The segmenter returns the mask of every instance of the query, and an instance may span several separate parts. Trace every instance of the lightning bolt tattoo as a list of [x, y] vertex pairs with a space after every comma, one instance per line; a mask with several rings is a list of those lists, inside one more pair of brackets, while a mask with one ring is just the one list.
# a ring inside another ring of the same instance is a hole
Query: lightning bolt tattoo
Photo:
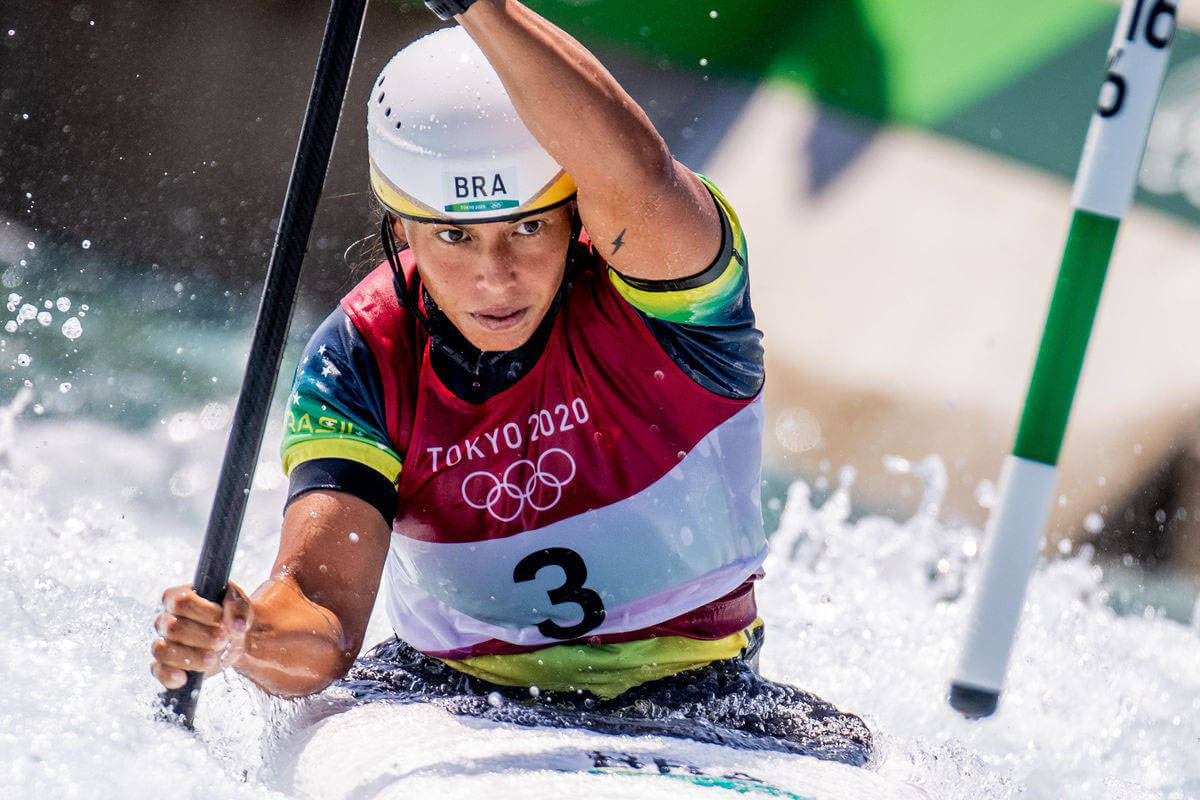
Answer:
[[615, 255], [620, 250], [624, 243], [623, 240], [627, 229], [623, 229], [612, 243], [613, 247], [612, 254]]

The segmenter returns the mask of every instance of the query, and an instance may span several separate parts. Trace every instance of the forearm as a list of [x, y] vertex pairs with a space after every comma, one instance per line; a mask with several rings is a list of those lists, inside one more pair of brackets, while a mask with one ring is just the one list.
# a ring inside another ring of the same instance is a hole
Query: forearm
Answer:
[[546, 150], [574, 178], [582, 193], [616, 191], [638, 196], [674, 179], [674, 164], [667, 146], [644, 112], [589, 51], [564, 32], [515, 0], [478, 0], [459, 19], [497, 71], [523, 121]]
[[336, 615], [331, 611], [309, 600], [294, 581], [277, 577], [266, 581], [253, 595], [253, 621], [246, 638], [245, 650], [233, 665], [235, 669], [270, 694], [287, 697], [301, 696], [319, 692], [345, 673], [361, 646], [361, 641], [349, 641]]

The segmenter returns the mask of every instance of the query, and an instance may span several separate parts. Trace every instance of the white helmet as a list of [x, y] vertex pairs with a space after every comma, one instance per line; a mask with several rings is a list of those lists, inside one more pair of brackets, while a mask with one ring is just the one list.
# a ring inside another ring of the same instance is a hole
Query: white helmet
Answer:
[[575, 196], [576, 185], [526, 128], [492, 66], [465, 30], [457, 26], [433, 32], [399, 51], [383, 69], [368, 102], [368, 141], [371, 187], [378, 198], [391, 213], [412, 219], [460, 222], [485, 222], [511, 219], [559, 205]]

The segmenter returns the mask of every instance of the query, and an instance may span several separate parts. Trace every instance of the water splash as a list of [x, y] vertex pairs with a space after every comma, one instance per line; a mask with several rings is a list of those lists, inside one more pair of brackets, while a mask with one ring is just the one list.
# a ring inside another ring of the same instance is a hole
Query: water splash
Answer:
[[11, 464], [9, 454], [12, 450], [16, 441], [16, 419], [31, 402], [33, 395], [32, 389], [23, 386], [7, 404], [0, 408], [0, 469], [10, 468]]
[[[934, 459], [892, 461], [898, 477], [915, 474], [924, 484], [919, 511], [906, 521], [852, 516], [854, 473], [845, 469], [829, 499], [818, 505], [808, 484], [791, 485], [757, 599], [767, 626], [761, 666], [764, 676], [804, 688], [848, 711], [865, 715], [880, 748], [879, 776], [916, 783], [936, 798], [1080, 798], [1191, 797], [1200, 793], [1200, 766], [1194, 757], [1200, 724], [1200, 631], [1153, 615], [1118, 616], [1112, 610], [1089, 548], [1037, 567], [1004, 701], [996, 719], [969, 724], [948, 709], [943, 697], [962, 639], [980, 532], [947, 524], [938, 517], [946, 471]], [[152, 722], [155, 688], [146, 673], [151, 620], [162, 586], [190, 575], [225, 437], [205, 424], [191, 440], [175, 442], [164, 432], [135, 434], [88, 420], [43, 420], [26, 413], [34, 394], [25, 389], [0, 409], [0, 571], [0, 663], [17, 665], [0, 685], [0, 702], [10, 723], [0, 728], [0, 782], [16, 796], [68, 797], [77, 786], [96, 796], [147, 798], [170, 794], [275, 799], [290, 791], [289, 776], [275, 771], [268, 755], [325, 700], [296, 704], [267, 700], [235, 676], [207, 681], [195, 739]], [[285, 485], [254, 489], [233, 578], [251, 588], [271, 570]], [[426, 718], [405, 708], [381, 709], [397, 742], [422, 740]], [[324, 763], [346, 763], [370, 744], [351, 725], [332, 741]], [[522, 793], [563, 794], [563, 777], [541, 772], [523, 777]], [[525, 741], [522, 732], [489, 727], [487, 737], [501, 755]], [[180, 473], [201, 482], [185, 498], [172, 495], [168, 477]], [[369, 645], [388, 635], [385, 618], [376, 615], [367, 633]], [[577, 741], [561, 731], [563, 748]], [[459, 755], [448, 743], [445, 758]], [[802, 760], [784, 767], [805, 770]]]
[[79, 318], [74, 316], [67, 319], [61, 327], [61, 331], [64, 336], [71, 340], [76, 340], [82, 335], [83, 329]]

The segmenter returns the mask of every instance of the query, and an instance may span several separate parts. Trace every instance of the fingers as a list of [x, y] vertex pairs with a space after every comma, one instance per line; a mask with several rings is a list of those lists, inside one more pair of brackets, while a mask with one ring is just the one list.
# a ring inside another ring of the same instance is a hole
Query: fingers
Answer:
[[191, 620], [164, 612], [155, 620], [155, 630], [167, 641], [198, 648], [219, 651], [228, 645], [228, 638], [221, 627], [204, 625]]
[[253, 609], [250, 599], [241, 588], [231, 581], [228, 585], [222, 608], [222, 623], [231, 636], [236, 639], [243, 638], [248, 630], [252, 621]]
[[249, 598], [237, 585], [230, 583], [223, 605], [219, 605], [200, 597], [190, 585], [172, 587], [163, 593], [163, 610], [155, 620], [154, 627], [160, 638], [155, 640], [151, 648], [154, 660], [151, 665], [151, 673], [167, 688], [177, 688], [185, 684], [187, 670], [212, 674], [233, 663], [244, 650], [244, 641], [253, 613]]
[[156, 661], [152, 661], [150, 666], [152, 675], [167, 689], [177, 689], [183, 686], [186, 682], [186, 675], [185, 671], [166, 667]]
[[173, 615], [193, 620], [206, 625], [218, 625], [222, 618], [222, 609], [220, 605], [204, 599], [197, 594], [190, 585], [171, 587], [164, 592], [162, 600], [164, 610]]
[[176, 643], [163, 638], [156, 639], [151, 648], [156, 664], [164, 668], [185, 671], [193, 671], [206, 673], [219, 671], [219, 652], [215, 650], [198, 648]]

